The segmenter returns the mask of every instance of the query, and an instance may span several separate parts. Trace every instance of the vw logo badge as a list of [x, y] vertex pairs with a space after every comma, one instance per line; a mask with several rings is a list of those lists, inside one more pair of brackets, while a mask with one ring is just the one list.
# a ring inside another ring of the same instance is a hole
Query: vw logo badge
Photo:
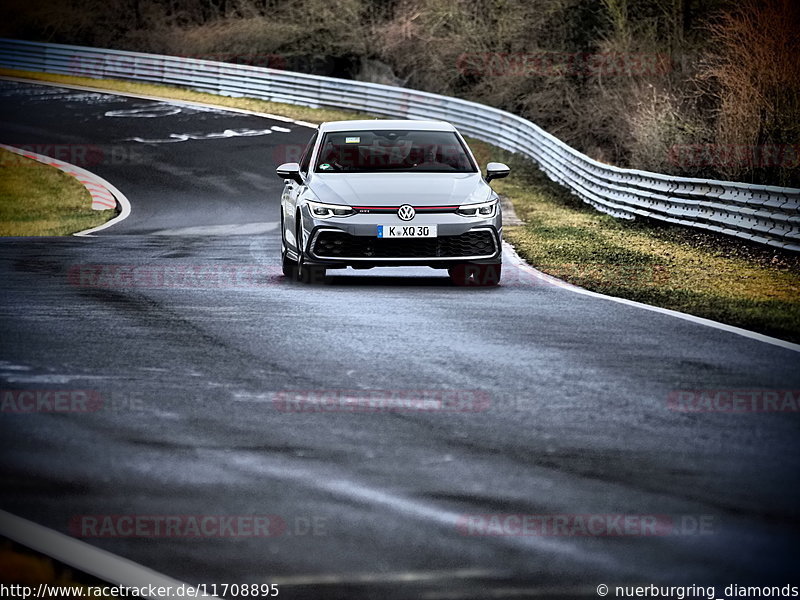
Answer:
[[399, 207], [397, 214], [400, 219], [404, 221], [409, 221], [413, 219], [415, 215], [415, 209], [411, 206], [406, 204]]

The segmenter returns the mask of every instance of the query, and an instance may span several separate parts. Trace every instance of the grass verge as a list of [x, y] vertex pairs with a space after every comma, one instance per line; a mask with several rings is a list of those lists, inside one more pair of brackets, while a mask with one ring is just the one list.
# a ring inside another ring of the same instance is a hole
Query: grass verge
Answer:
[[470, 144], [482, 163], [490, 159], [507, 161], [512, 168], [512, 177], [492, 184], [498, 192], [510, 197], [523, 226], [504, 228], [505, 237], [523, 258], [538, 269], [590, 290], [696, 315], [800, 343], [800, 255], [719, 235], [644, 219], [625, 221], [598, 212], [545, 176], [532, 161], [502, 151], [480, 141], [471, 140]]
[[[60, 598], [76, 598], [80, 597], [103, 598], [115, 598], [102, 589], [110, 584], [88, 574], [80, 572], [41, 553], [21, 545], [6, 538], [0, 537], [0, 583], [8, 585], [19, 585], [39, 588], [38, 585], [57, 586], [62, 588]], [[69, 594], [63, 587], [73, 588]]]
[[84, 186], [73, 177], [53, 167], [0, 148], [0, 236], [58, 236], [67, 235], [97, 226], [107, 221], [116, 214], [114, 210], [96, 211], [91, 208], [91, 196]]
[[[492, 184], [499, 193], [508, 196], [525, 225], [505, 228], [505, 235], [520, 255], [536, 268], [587, 289], [700, 316], [800, 343], [800, 256], [723, 236], [646, 220], [624, 221], [599, 213], [550, 180], [530, 161], [477, 140], [469, 140], [480, 165], [492, 160], [505, 160], [512, 168], [512, 177]], [[159, 85], [3, 70], [2, 74], [168, 98], [195, 101], [276, 114], [312, 123], [334, 120], [375, 117], [371, 115], [341, 110], [317, 109], [245, 98], [231, 98]]]

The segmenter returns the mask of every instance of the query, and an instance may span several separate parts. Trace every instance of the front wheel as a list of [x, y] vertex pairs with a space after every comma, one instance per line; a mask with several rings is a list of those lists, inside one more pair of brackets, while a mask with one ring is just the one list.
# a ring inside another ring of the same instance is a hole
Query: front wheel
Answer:
[[281, 217], [280, 221], [281, 233], [281, 250], [282, 272], [285, 277], [291, 280], [296, 279], [296, 263], [288, 257], [286, 240], [285, 237], [285, 232], [283, 212], [281, 208]]
[[285, 277], [291, 279], [296, 279], [296, 263], [288, 257], [285, 250], [282, 253], [282, 272]]
[[316, 284], [324, 284], [327, 273], [325, 268], [314, 265], [309, 265], [303, 262], [302, 262], [297, 271], [297, 280], [303, 283]]
[[489, 287], [498, 285], [501, 277], [502, 267], [501, 263], [490, 264], [466, 263], [452, 267], [448, 271], [451, 281], [454, 285], [461, 286]]
[[296, 238], [298, 251], [298, 258], [293, 267], [297, 280], [303, 283], [317, 284], [324, 283], [326, 275], [326, 268], [315, 265], [310, 265], [306, 263], [303, 254], [304, 243], [303, 242], [303, 231], [302, 222], [298, 220], [298, 225], [296, 234]]

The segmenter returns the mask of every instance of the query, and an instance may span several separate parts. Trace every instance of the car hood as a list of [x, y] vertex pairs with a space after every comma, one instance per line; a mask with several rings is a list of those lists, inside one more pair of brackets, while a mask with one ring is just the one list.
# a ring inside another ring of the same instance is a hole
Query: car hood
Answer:
[[404, 204], [419, 206], [457, 205], [485, 201], [491, 193], [491, 189], [479, 173], [329, 173], [323, 174], [315, 173], [309, 183], [309, 188], [320, 201], [353, 206], [398, 206]]

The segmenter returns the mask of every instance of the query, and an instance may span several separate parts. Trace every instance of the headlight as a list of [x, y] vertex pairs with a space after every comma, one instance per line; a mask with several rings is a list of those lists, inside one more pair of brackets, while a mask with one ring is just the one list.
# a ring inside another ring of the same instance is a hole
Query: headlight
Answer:
[[334, 217], [347, 217], [356, 214], [356, 212], [352, 207], [344, 205], [335, 205], [319, 203], [320, 202], [307, 201], [308, 206], [311, 213], [315, 218], [324, 219]]
[[472, 217], [478, 217], [489, 218], [494, 216], [498, 202], [497, 198], [487, 202], [471, 204], [467, 204], [460, 206], [456, 212], [461, 216]]

